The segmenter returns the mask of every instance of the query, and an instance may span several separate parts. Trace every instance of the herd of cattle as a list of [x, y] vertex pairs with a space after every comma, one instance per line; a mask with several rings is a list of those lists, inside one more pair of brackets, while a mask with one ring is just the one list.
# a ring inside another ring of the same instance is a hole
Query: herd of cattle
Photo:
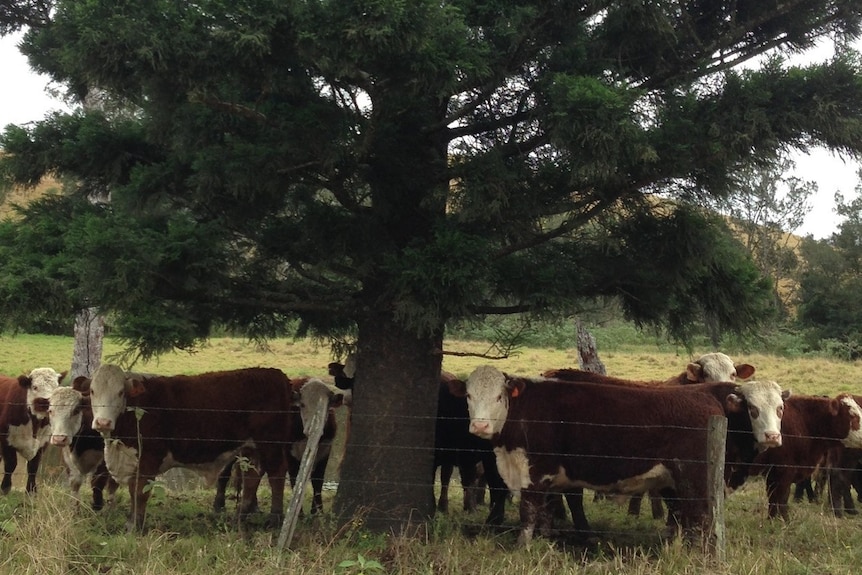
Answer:
[[[593, 536], [583, 505], [583, 490], [633, 497], [630, 512], [636, 513], [641, 496], [649, 493], [657, 517], [667, 505], [667, 530], [691, 535], [707, 531], [710, 517], [706, 454], [708, 421], [715, 415], [727, 418], [725, 484], [731, 492], [752, 475], [765, 475], [769, 516], [786, 518], [791, 486], [808, 480], [816, 469], [828, 470], [834, 514], [854, 511], [850, 492], [862, 454], [862, 397], [843, 393], [834, 398], [793, 395], [773, 381], [751, 380], [755, 368], [713, 352], [688, 365], [683, 373], [666, 381], [630, 381], [573, 369], [552, 369], [534, 378], [510, 376], [490, 366], [480, 366], [464, 381], [446, 372], [441, 373], [436, 424], [434, 474], [440, 467], [441, 489], [437, 505], [442, 512], [448, 508], [448, 484], [456, 467], [465, 491], [464, 508], [475, 507], [474, 487], [481, 478], [489, 489], [488, 525], [500, 525], [513, 493], [519, 501], [520, 543], [528, 543], [536, 530], [546, 534], [567, 504], [577, 535]], [[272, 493], [270, 520], [281, 521], [286, 478], [295, 483], [313, 410], [326, 401], [329, 413], [311, 475], [313, 513], [321, 510], [323, 481], [336, 429], [335, 408], [348, 404], [356, 370], [351, 356], [347, 362], [328, 365], [335, 386], [316, 378], [289, 378], [277, 368], [251, 368], [194, 375], [163, 376], [129, 373], [105, 363], [89, 378], [79, 377], [69, 386], [60, 385], [66, 374], [44, 367], [16, 378], [0, 377], [0, 446], [5, 467], [1, 490], [8, 494], [19, 453], [27, 460], [27, 492], [34, 492], [40, 459], [48, 442], [61, 449], [74, 492], [89, 476], [96, 510], [124, 483], [129, 487], [131, 509], [129, 530], [142, 529], [152, 480], [173, 467], [190, 467], [217, 485], [213, 509], [223, 510], [230, 477], [239, 477], [239, 514], [257, 511], [257, 487], [266, 475]]]

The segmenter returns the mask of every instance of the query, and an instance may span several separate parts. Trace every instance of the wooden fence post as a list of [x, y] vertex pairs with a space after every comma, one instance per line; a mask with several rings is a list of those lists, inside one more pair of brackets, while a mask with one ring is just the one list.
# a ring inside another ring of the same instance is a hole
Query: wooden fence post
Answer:
[[296, 480], [292, 491], [291, 498], [283, 523], [277, 546], [279, 552], [290, 545], [304, 498], [305, 489], [312, 471], [328, 413], [329, 405], [327, 399], [322, 397], [313, 413], [309, 435]]
[[725, 562], [725, 530], [724, 511], [725, 489], [724, 473], [727, 427], [727, 419], [722, 416], [711, 416], [708, 423], [707, 446], [707, 462], [708, 496], [710, 512], [710, 526], [705, 540], [707, 553], [719, 562]]

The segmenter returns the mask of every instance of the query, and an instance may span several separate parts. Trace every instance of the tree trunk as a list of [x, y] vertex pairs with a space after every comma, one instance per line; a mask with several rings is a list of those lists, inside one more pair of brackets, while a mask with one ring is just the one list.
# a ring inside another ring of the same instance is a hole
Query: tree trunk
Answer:
[[75, 340], [71, 368], [71, 380], [82, 375], [90, 378], [100, 364], [102, 354], [104, 331], [104, 319], [99, 313], [98, 308], [92, 307], [80, 310], [76, 318], [74, 328], [74, 336]]
[[579, 366], [580, 370], [606, 375], [606, 367], [600, 359], [597, 350], [595, 339], [586, 329], [583, 325], [580, 319], [576, 319], [577, 339], [577, 343]]
[[442, 336], [419, 337], [397, 325], [389, 313], [374, 315], [359, 323], [356, 373], [351, 427], [334, 506], [336, 513], [343, 522], [360, 520], [365, 527], [374, 531], [400, 533], [424, 526], [435, 510], [432, 480], [435, 417], [441, 364]]

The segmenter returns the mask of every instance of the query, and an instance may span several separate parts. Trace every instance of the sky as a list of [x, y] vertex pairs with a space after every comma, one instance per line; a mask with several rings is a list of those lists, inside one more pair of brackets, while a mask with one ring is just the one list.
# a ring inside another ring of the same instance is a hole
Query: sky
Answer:
[[[862, 164], [851, 158], [842, 158], [825, 149], [817, 148], [806, 154], [797, 154], [792, 157], [796, 164], [795, 176], [807, 181], [814, 181], [818, 186], [818, 192], [810, 201], [811, 209], [802, 226], [793, 233], [802, 236], [811, 235], [817, 239], [828, 238], [837, 228], [841, 220], [834, 212], [834, 192], [841, 192], [847, 201], [855, 196], [855, 188], [859, 183], [858, 172]], [[41, 119], [53, 110], [68, 110], [63, 102], [52, 97], [47, 90], [50, 84], [48, 78], [34, 73], [30, 68], [25, 57], [19, 53], [16, 46], [21, 35], [13, 35], [0, 38], [0, 76], [3, 86], [0, 90], [0, 129], [9, 124], [21, 125]], [[807, 55], [802, 56], [798, 59], [803, 62], [806, 58], [825, 59], [831, 54], [831, 46], [824, 44]], [[862, 49], [862, 41], [857, 47]]]

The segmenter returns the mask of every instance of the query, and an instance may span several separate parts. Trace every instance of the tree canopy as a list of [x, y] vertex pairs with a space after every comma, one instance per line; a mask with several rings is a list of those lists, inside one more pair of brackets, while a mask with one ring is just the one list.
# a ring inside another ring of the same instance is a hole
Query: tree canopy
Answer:
[[[67, 86], [72, 100], [96, 99], [100, 105], [78, 113], [52, 116], [33, 127], [7, 127], [0, 140], [7, 153], [0, 162], [5, 181], [32, 184], [51, 172], [68, 178], [67, 193], [35, 203], [1, 229], [0, 316], [13, 325], [25, 314], [67, 314], [91, 304], [113, 315], [116, 333], [145, 355], [196, 345], [218, 324], [259, 339], [279, 335], [298, 325], [304, 333], [358, 342], [355, 425], [381, 445], [369, 458], [349, 449], [342, 472], [356, 480], [356, 490], [342, 499], [343, 511], [367, 505], [399, 523], [416, 510], [431, 512], [428, 452], [406, 467], [397, 445], [429, 445], [443, 335], [447, 321], [496, 314], [568, 314], [589, 298], [614, 297], [633, 321], [665, 328], [683, 339], [700, 320], [731, 330], [753, 329], [771, 308], [770, 287], [720, 220], [702, 209], [703, 200], [732, 194], [735, 171], [744, 164], [774, 162], [784, 150], [820, 144], [855, 156], [862, 148], [862, 76], [858, 56], [846, 49], [828, 62], [789, 67], [781, 55], [811, 47], [819, 37], [858, 38], [862, 6], [854, 0], [640, 2], [316, 0], [165, 1], [56, 0], [48, 3], [12, 2], [19, 10], [0, 11], [0, 31], [29, 26], [22, 48], [35, 68]], [[392, 495], [391, 474], [410, 487]], [[393, 413], [417, 418], [380, 426]]]

